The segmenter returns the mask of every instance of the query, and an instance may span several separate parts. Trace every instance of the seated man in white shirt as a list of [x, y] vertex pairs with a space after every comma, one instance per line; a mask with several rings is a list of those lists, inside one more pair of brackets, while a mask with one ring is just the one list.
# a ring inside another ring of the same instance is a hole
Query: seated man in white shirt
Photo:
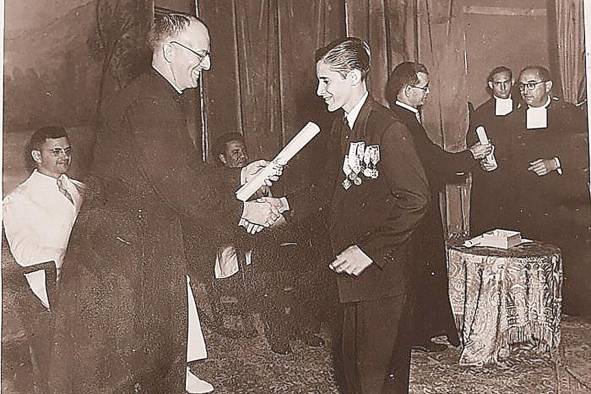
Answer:
[[81, 205], [84, 185], [80, 182], [69, 178], [66, 174], [71, 165], [72, 149], [65, 129], [61, 127], [43, 127], [33, 134], [27, 147], [27, 156], [34, 169], [29, 178], [3, 199], [4, 230], [12, 258], [7, 263], [13, 265], [10, 269], [24, 276], [29, 288], [24, 290], [27, 298], [26, 312], [19, 308], [27, 316], [22, 316], [29, 342], [36, 392], [46, 392], [48, 358], [50, 351], [50, 301], [51, 289], [55, 287], [72, 228]]

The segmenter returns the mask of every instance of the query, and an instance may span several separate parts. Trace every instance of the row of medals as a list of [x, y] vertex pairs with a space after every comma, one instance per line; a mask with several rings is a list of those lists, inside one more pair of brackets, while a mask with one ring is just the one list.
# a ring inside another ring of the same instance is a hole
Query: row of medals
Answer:
[[345, 175], [342, 185], [345, 190], [349, 189], [353, 184], [357, 186], [361, 185], [363, 181], [360, 175], [363, 174], [366, 178], [375, 179], [378, 177], [377, 163], [379, 162], [380, 158], [379, 145], [371, 145], [365, 146], [365, 142], [361, 141], [362, 142], [352, 142], [349, 148], [349, 152], [344, 158], [343, 167], [343, 171]]

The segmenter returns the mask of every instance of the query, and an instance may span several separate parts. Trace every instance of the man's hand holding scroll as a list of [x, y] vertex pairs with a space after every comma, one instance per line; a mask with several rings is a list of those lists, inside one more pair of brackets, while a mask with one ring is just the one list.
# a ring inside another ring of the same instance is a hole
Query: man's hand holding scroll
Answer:
[[271, 186], [272, 182], [276, 182], [281, 175], [283, 170], [283, 166], [273, 162], [269, 162], [265, 160], [259, 160], [250, 163], [242, 169], [241, 174], [241, 184], [247, 183], [253, 180], [261, 171], [265, 170], [268, 172], [267, 176], [264, 181], [266, 186]]

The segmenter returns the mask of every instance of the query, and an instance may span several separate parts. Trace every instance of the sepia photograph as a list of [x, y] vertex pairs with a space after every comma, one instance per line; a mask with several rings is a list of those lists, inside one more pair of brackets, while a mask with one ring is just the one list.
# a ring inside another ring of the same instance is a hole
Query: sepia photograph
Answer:
[[210, 393], [349, 394], [591, 394], [591, 189], [588, 90], [591, 86], [591, 40], [591, 0], [0, 0], [2, 69], [2, 206], [0, 394]]

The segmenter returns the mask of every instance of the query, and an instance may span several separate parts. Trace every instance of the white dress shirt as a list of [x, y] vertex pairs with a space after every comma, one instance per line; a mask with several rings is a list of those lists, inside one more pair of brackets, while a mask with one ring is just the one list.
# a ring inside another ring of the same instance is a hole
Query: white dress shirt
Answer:
[[354, 106], [350, 112], [346, 114], [346, 118], [349, 126], [352, 131], [356, 119], [363, 105], [367, 99], [368, 97], [368, 92], [366, 92], [361, 98], [358, 103]]
[[[61, 267], [63, 256], [67, 246], [72, 228], [82, 203], [82, 192], [84, 185], [80, 182], [68, 178], [65, 174], [60, 177], [64, 186], [73, 198], [74, 203], [70, 202], [67, 197], [58, 190], [57, 179], [43, 174], [35, 170], [30, 177], [3, 199], [3, 217], [5, 233], [12, 254], [17, 263], [24, 267], [51, 261], [55, 261], [57, 273]], [[45, 281], [45, 271], [41, 270], [26, 274], [26, 278], [32, 290], [41, 301], [45, 307], [49, 308], [49, 304]]]

